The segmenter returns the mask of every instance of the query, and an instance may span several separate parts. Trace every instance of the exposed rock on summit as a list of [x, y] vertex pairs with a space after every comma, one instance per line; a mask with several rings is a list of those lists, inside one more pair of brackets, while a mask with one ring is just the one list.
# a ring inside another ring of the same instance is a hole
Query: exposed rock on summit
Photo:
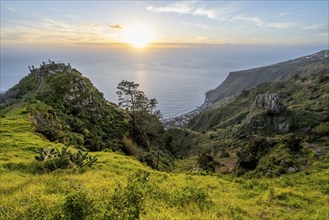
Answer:
[[273, 94], [265, 93], [266, 94], [261, 94], [257, 95], [255, 101], [252, 106], [251, 108], [250, 115], [258, 110], [264, 110], [271, 114], [279, 114], [283, 112], [285, 110], [285, 106], [280, 102], [279, 97], [277, 94]]

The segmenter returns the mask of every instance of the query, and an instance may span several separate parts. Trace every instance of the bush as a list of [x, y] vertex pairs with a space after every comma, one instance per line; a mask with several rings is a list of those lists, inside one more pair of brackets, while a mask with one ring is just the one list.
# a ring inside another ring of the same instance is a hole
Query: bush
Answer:
[[125, 154], [136, 157], [137, 159], [140, 156], [141, 152], [141, 151], [133, 141], [129, 138], [125, 136], [123, 138], [123, 145], [122, 149]]
[[147, 185], [149, 173], [145, 172], [139, 172], [128, 179], [127, 185], [125, 186], [118, 185], [115, 190], [114, 194], [113, 194], [108, 202], [107, 206], [107, 210], [105, 214], [105, 219], [130, 220], [140, 219], [140, 215], [144, 209], [144, 201], [146, 194], [148, 190], [148, 183]]
[[212, 202], [209, 198], [207, 191], [203, 188], [199, 188], [191, 186], [187, 186], [180, 190], [175, 191], [172, 195], [173, 199], [172, 198], [171, 205], [174, 206], [179, 206], [184, 208], [185, 207], [192, 203], [195, 203], [201, 210], [206, 208], [210, 206]]
[[86, 216], [90, 214], [92, 208], [92, 204], [91, 200], [89, 200], [86, 194], [80, 191], [79, 192], [75, 192], [67, 196], [63, 205], [63, 212], [65, 219], [74, 220], [78, 220], [85, 219]]
[[280, 141], [283, 146], [287, 148], [292, 152], [298, 152], [302, 149], [301, 142], [301, 138], [300, 138], [295, 135], [290, 133], [290, 134], [285, 135]]
[[57, 115], [54, 110], [50, 107], [45, 105], [39, 104], [35, 104], [37, 105], [29, 105], [28, 110], [31, 114], [31, 118], [36, 130], [36, 132], [43, 134], [47, 139], [51, 141], [55, 141], [57, 140], [63, 142], [65, 138], [65, 134], [62, 128], [63, 127], [62, 122], [57, 116]]
[[84, 153], [80, 150], [77, 151], [79, 152], [73, 153], [67, 149], [69, 148], [68, 147], [64, 147], [60, 150], [56, 149], [58, 148], [53, 148], [48, 150], [43, 148], [39, 148], [36, 152], [40, 155], [34, 157], [36, 160], [40, 162], [39, 167], [40, 168], [45, 171], [53, 171], [57, 169], [67, 169], [76, 166], [80, 168], [87, 166], [91, 167], [97, 160], [99, 158], [88, 156], [88, 152], [84, 152]]
[[243, 148], [242, 150], [237, 152], [237, 155], [239, 159], [238, 163], [239, 167], [237, 174], [239, 175], [243, 173], [248, 170], [253, 170], [257, 167], [259, 160], [269, 152], [272, 147], [273, 147], [271, 143], [268, 143], [266, 139], [263, 137], [257, 136], [253, 136], [250, 141], [248, 145]]
[[75, 133], [71, 132], [73, 133], [68, 133], [67, 138], [68, 139], [67, 143], [68, 145], [72, 145], [80, 147], [83, 146], [84, 142], [84, 137], [83, 135], [78, 133]]
[[325, 122], [327, 123], [321, 123], [312, 130], [316, 133], [316, 134], [320, 136], [329, 135], [329, 122]]
[[207, 151], [200, 154], [197, 159], [197, 163], [200, 168], [206, 171], [213, 172], [215, 171], [217, 167], [219, 167], [220, 164], [216, 161], [214, 159], [212, 156], [210, 151]]
[[250, 141], [248, 147], [247, 145], [247, 150], [253, 154], [253, 156], [257, 158], [258, 159], [267, 154], [270, 149], [271, 148], [273, 147], [272, 144], [267, 142], [266, 138], [259, 136], [252, 136], [251, 140]]

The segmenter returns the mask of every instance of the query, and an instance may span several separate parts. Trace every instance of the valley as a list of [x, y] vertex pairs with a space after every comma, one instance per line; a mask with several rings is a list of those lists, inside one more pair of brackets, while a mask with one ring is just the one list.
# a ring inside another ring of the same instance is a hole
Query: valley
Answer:
[[119, 105], [108, 102], [92, 82], [76, 69], [54, 63], [42, 67], [42, 74], [30, 73], [16, 85], [1, 96], [0, 121], [0, 219], [329, 219], [329, 187], [328, 183], [329, 169], [329, 98], [329, 61], [325, 50], [312, 55], [265, 67], [233, 73], [216, 89], [207, 93], [208, 103], [180, 118], [185, 124], [176, 123], [174, 118], [166, 128], [160, 120], [160, 113], [156, 109], [157, 99], [147, 97], [136, 83], [123, 80], [118, 86]]

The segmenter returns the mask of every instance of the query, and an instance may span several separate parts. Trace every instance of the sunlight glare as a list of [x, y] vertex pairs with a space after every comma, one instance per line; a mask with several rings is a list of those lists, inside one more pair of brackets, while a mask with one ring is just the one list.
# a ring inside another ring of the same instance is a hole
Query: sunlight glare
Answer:
[[129, 43], [130, 44], [134, 47], [138, 49], [141, 49], [147, 47], [152, 41], [154, 36], [152, 31], [151, 30], [151, 29], [144, 25], [139, 24], [127, 28], [124, 35], [125, 35], [125, 42]]

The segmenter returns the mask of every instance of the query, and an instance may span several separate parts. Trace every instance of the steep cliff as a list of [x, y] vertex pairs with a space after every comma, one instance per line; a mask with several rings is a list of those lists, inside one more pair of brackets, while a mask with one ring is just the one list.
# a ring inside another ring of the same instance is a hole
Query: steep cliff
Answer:
[[282, 78], [289, 78], [292, 73], [308, 71], [304, 68], [318, 62], [328, 60], [329, 52], [328, 50], [324, 50], [317, 53], [310, 55], [271, 65], [263, 67], [247, 70], [233, 72], [229, 73], [228, 77], [215, 89], [207, 92], [206, 96], [210, 103], [214, 104], [222, 99], [231, 97], [238, 94], [245, 89], [249, 89], [264, 82], [269, 82], [278, 80]]
[[[176, 129], [170, 130], [179, 153], [181, 157], [188, 157], [192, 155], [207, 155], [206, 159], [213, 169], [214, 162], [209, 159], [209, 155], [219, 164], [216, 169], [219, 172], [235, 172], [239, 174], [274, 176], [305, 168], [311, 164], [314, 159], [310, 156], [320, 149], [327, 151], [329, 142], [328, 135], [329, 129], [328, 125], [329, 105], [328, 97], [329, 91], [329, 58], [305, 64], [295, 72], [291, 72], [279, 80], [272, 82], [264, 82], [248, 90], [243, 90], [242, 92], [221, 105], [216, 105], [200, 114], [191, 120], [188, 129], [182, 130]], [[199, 160], [204, 161], [205, 157]]]

